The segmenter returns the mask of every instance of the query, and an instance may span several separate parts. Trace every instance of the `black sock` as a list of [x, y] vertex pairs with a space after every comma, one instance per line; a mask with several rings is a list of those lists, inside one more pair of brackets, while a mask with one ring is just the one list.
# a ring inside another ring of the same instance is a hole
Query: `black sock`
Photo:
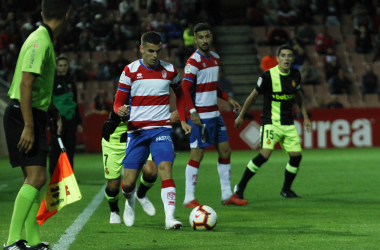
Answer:
[[296, 174], [292, 173], [287, 170], [285, 170], [285, 179], [284, 184], [282, 189], [284, 190], [282, 191], [286, 191], [290, 190], [290, 188], [296, 176]]
[[[236, 193], [240, 195], [242, 195], [246, 186], [248, 182], [255, 174], [259, 167], [267, 161], [266, 157], [265, 159], [260, 153], [258, 155], [249, 162], [247, 167], [243, 175], [241, 180], [238, 185], [239, 189], [238, 193], [237, 191]], [[254, 171], [250, 170], [253, 169]]]
[[[291, 186], [297, 174], [301, 159], [302, 159], [302, 155], [298, 155], [300, 156], [296, 156], [290, 157], [290, 158], [289, 162], [286, 168], [290, 168], [289, 169], [285, 169], [285, 179], [284, 184], [282, 189], [285, 191], [287, 191], [291, 189]], [[291, 170], [292, 172], [288, 171]]]
[[[107, 198], [110, 207], [111, 212], [119, 212], [118, 201], [119, 188], [117, 191], [118, 192], [113, 192], [107, 187], [106, 186], [105, 192], [108, 197]], [[108, 198], [112, 198], [110, 197], [116, 197], [110, 200]]]
[[141, 178], [140, 186], [139, 187], [136, 194], [139, 199], [140, 197], [140, 199], [146, 196], [147, 191], [153, 186], [157, 178], [157, 176], [154, 180], [150, 179], [149, 179], [143, 174]]

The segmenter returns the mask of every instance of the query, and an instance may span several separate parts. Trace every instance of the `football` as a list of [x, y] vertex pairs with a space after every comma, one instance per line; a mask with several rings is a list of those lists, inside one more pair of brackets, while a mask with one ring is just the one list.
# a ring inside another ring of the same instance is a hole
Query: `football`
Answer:
[[210, 207], [205, 205], [201, 205], [193, 209], [190, 215], [189, 219], [191, 227], [195, 230], [211, 230], [216, 226], [217, 222], [217, 215], [215, 211]]

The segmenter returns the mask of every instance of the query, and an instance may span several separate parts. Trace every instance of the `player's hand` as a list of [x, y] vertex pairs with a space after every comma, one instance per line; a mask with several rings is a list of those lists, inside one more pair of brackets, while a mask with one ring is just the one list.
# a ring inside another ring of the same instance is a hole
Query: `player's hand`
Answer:
[[235, 119], [235, 123], [234, 126], [236, 129], [241, 127], [243, 122], [243, 118], [239, 116]]
[[236, 101], [230, 97], [228, 100], [228, 102], [232, 105], [233, 109], [234, 112], [236, 113], [240, 112], [241, 108], [240, 104]]
[[118, 111], [118, 115], [121, 117], [129, 115], [129, 109], [130, 105], [123, 105], [125, 106], [121, 106]]
[[181, 125], [183, 130], [184, 130], [186, 135], [191, 133], [192, 129], [192, 127], [184, 121], [181, 121]]
[[179, 115], [177, 110], [172, 112], [171, 113], [170, 121], [173, 123], [179, 122], [180, 120]]
[[312, 125], [311, 121], [307, 118], [305, 118], [304, 121], [304, 125], [307, 132], [312, 132]]
[[83, 131], [83, 127], [80, 123], [78, 126], [77, 124], [77, 131], [78, 133], [82, 133]]
[[200, 117], [198, 113], [197, 112], [193, 112], [192, 114], [191, 112], [191, 120], [193, 124], [197, 126], [202, 127], [202, 125]]
[[33, 128], [29, 127], [24, 127], [20, 140], [17, 146], [18, 150], [22, 152], [27, 153], [32, 149], [34, 142], [34, 133]]

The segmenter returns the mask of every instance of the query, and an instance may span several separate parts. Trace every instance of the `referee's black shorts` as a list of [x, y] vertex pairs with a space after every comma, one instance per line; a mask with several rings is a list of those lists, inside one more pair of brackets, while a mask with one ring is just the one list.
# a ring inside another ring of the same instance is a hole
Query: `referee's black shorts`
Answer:
[[49, 149], [46, 137], [46, 132], [45, 132], [47, 121], [47, 113], [38, 109], [32, 108], [34, 124], [34, 141], [33, 148], [26, 154], [18, 150], [17, 146], [20, 140], [24, 127], [24, 121], [23, 119], [19, 101], [12, 99], [8, 104], [5, 110], [4, 117], [4, 126], [10, 161], [12, 167], [24, 166], [45, 166], [46, 168], [47, 157]]

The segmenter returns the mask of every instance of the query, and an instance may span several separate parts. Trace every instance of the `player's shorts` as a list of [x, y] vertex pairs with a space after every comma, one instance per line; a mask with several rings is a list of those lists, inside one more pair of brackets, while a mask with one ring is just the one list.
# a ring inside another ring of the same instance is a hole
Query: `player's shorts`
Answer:
[[215, 144], [224, 142], [229, 140], [225, 124], [221, 116], [207, 119], [201, 119], [202, 127], [197, 126], [192, 123], [191, 119], [188, 119], [188, 124], [192, 126], [192, 131], [190, 135], [190, 148], [204, 148]]
[[24, 120], [21, 111], [19, 100], [11, 100], [6, 107], [4, 115], [4, 127], [9, 154], [9, 157], [12, 167], [25, 166], [41, 166], [46, 167], [47, 157], [49, 150], [45, 130], [47, 122], [47, 113], [38, 109], [32, 108], [34, 127], [34, 143], [32, 148], [26, 155], [24, 152], [20, 152], [17, 146], [20, 140], [24, 127]]
[[103, 162], [105, 178], [108, 179], [115, 179], [120, 177], [121, 173], [122, 166], [122, 161], [124, 157], [125, 153], [125, 151], [126, 143], [111, 143], [105, 139], [103, 138], [102, 137], [102, 142]]
[[145, 130], [137, 131], [133, 133], [128, 133], [127, 145], [126, 146], [125, 156], [123, 160], [124, 168], [131, 169], [141, 170], [147, 159], [149, 155], [149, 152], [151, 152], [153, 160], [157, 166], [163, 161], [174, 162], [174, 146], [172, 140], [172, 128], [157, 128]]
[[262, 149], [269, 149], [273, 150], [276, 143], [279, 142], [282, 148], [287, 152], [300, 152], [302, 151], [300, 142], [300, 138], [295, 126], [296, 125], [277, 125], [267, 124], [260, 127], [260, 145]]

